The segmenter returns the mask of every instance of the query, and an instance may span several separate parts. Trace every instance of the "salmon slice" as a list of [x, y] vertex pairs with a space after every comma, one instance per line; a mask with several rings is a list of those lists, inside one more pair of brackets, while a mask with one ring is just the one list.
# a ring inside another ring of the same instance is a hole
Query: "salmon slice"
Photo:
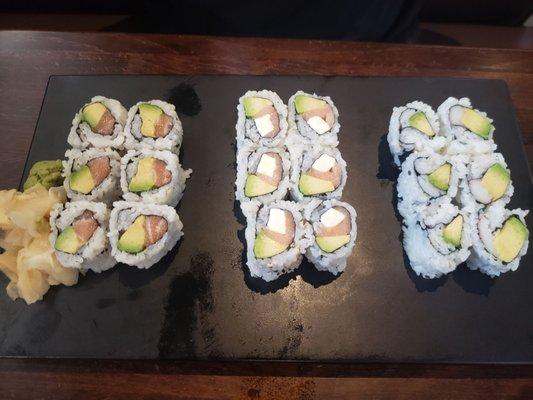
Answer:
[[154, 130], [155, 137], [165, 137], [170, 131], [173, 125], [173, 119], [169, 116], [167, 114], [163, 113], [159, 118], [155, 125]]
[[268, 152], [267, 155], [275, 159], [275, 165], [274, 176], [270, 176], [265, 174], [259, 173], [255, 174], [264, 181], [272, 185], [277, 187], [281, 180], [283, 171], [281, 158], [279, 154], [272, 152]]
[[335, 226], [331, 227], [326, 227], [321, 224], [316, 233], [316, 237], [335, 236], [341, 236], [350, 234], [351, 230], [351, 224], [350, 215], [348, 211], [343, 207], [336, 206], [332, 207], [337, 211], [341, 212], [345, 217], [340, 223]]
[[330, 170], [325, 172], [319, 171], [313, 168], [309, 169], [307, 172], [309, 175], [319, 179], [330, 181], [333, 185], [335, 189], [340, 185], [341, 181], [341, 169], [337, 161], [334, 166]]
[[97, 186], [100, 185], [101, 182], [108, 177], [111, 169], [110, 164], [110, 159], [106, 155], [101, 157], [95, 158], [89, 161], [87, 164], [96, 187]]
[[330, 105], [327, 105], [321, 108], [308, 111], [302, 114], [302, 117], [307, 121], [312, 117], [317, 116], [321, 118], [327, 123], [330, 128], [333, 126], [334, 122], [334, 114], [332, 109]]
[[255, 119], [268, 115], [270, 116], [270, 120], [273, 126], [273, 128], [268, 134], [263, 137], [268, 138], [272, 138], [276, 136], [279, 132], [280, 130], [279, 120], [279, 116], [275, 108], [271, 105], [272, 106], [267, 106], [261, 109], [254, 117], [254, 119]]
[[289, 245], [294, 242], [295, 228], [295, 224], [293, 216], [288, 210], [284, 210], [285, 215], [285, 219], [286, 233], [282, 234], [278, 232], [275, 232], [265, 227], [264, 230], [266, 236], [279, 243], [285, 245]]
[[91, 238], [98, 226], [98, 222], [95, 220], [93, 211], [86, 210], [74, 220], [72, 225], [75, 233], [79, 240], [83, 243], [85, 243]]
[[100, 120], [96, 126], [95, 132], [100, 134], [103, 135], [112, 135], [113, 131], [114, 131], [115, 119], [109, 110], [106, 110], [103, 114]]
[[155, 187], [159, 188], [167, 184], [171, 181], [172, 177], [172, 173], [167, 168], [167, 164], [163, 161], [159, 159], [154, 159], [153, 165], [154, 171], [155, 183]]
[[147, 247], [155, 243], [161, 239], [168, 230], [168, 224], [165, 218], [159, 216], [151, 215], [147, 215], [145, 219], [145, 246]]

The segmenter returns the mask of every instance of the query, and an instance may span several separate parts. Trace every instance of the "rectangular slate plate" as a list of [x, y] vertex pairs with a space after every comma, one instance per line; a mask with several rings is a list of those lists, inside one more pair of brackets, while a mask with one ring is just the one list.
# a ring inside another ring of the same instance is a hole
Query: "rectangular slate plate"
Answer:
[[[102, 274], [89, 273], [74, 287], [53, 287], [41, 303], [30, 306], [9, 300], [2, 289], [0, 296], [0, 355], [9, 356], [48, 357], [335, 360], [413, 362], [533, 362], [533, 253], [530, 249], [518, 271], [493, 279], [462, 266], [449, 276], [435, 280], [419, 279], [410, 269], [402, 251], [399, 222], [395, 215], [394, 188], [395, 175], [385, 138], [392, 107], [418, 98], [436, 108], [447, 96], [466, 96], [495, 120], [497, 142], [511, 169], [515, 190], [511, 207], [532, 207], [532, 181], [508, 91], [502, 81], [428, 78], [270, 77], [252, 76], [57, 76], [50, 79], [25, 171], [37, 160], [61, 158], [67, 147], [66, 139], [74, 113], [92, 96], [99, 94], [119, 99], [127, 108], [139, 100], [158, 98], [174, 103], [183, 122], [185, 134], [182, 163], [194, 171], [178, 211], [185, 225], [185, 238], [167, 257], [147, 271], [122, 265]], [[340, 149], [350, 169], [343, 198], [357, 208], [359, 233], [356, 248], [345, 273], [335, 279], [305, 263], [297, 272], [269, 284], [250, 278], [243, 261], [243, 219], [234, 200], [234, 143], [237, 100], [247, 89], [268, 88], [277, 92], [285, 101], [298, 89], [332, 96], [341, 113]]]

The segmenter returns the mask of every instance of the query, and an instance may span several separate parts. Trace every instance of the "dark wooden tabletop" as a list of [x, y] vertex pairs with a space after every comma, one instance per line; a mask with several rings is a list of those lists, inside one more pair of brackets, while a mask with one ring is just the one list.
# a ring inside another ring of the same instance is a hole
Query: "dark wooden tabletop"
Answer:
[[[533, 162], [533, 51], [366, 43], [173, 36], [133, 34], [28, 32], [0, 32], [0, 137], [2, 152], [0, 160], [0, 189], [18, 187], [49, 75], [62, 74], [291, 74], [382, 76], [436, 76], [504, 79], [509, 86], [531, 166]], [[338, 399], [342, 398], [361, 399], [444, 399], [533, 398], [533, 366], [461, 365], [320, 364], [316, 363], [103, 361], [0, 359], [0, 398], [33, 399], [242, 399]]]

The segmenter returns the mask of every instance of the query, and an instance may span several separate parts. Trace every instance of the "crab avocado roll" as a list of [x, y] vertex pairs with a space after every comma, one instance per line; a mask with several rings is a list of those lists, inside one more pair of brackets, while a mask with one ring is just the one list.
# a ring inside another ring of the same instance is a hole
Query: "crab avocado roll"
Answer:
[[254, 199], [263, 203], [268, 203], [274, 201], [283, 200], [287, 195], [290, 182], [290, 158], [288, 152], [283, 148], [272, 148], [262, 147], [256, 150], [251, 147], [247, 146], [239, 149], [237, 156], [237, 167], [236, 196], [237, 200], [242, 201]]
[[490, 154], [482, 154], [474, 156], [468, 166], [468, 171], [465, 178], [461, 184], [461, 203], [471, 211], [473, 211], [490, 204], [497, 202], [504, 205], [509, 202], [514, 192], [514, 188], [511, 179], [511, 174], [501, 153], [492, 153]]
[[471, 231], [470, 222], [466, 213], [445, 199], [430, 202], [427, 206], [421, 207], [418, 211], [416, 219], [408, 221], [403, 228], [403, 238], [404, 248], [410, 262], [411, 267], [417, 275], [430, 279], [437, 278], [454, 270], [458, 265], [466, 260], [470, 254], [471, 238]]
[[183, 170], [176, 154], [169, 151], [155, 151], [146, 149], [141, 151], [130, 150], [122, 159], [121, 164], [121, 175], [120, 182], [123, 193], [123, 198], [127, 201], [145, 201], [150, 203], [165, 204], [175, 207], [179, 203], [186, 185], [186, 179], [191, 175], [192, 170]]
[[314, 200], [307, 205], [305, 209], [305, 216], [312, 226], [312, 234], [313, 240], [306, 252], [307, 259], [313, 263], [318, 270], [327, 271], [335, 275], [345, 270], [347, 261], [354, 248], [357, 233], [356, 218], [356, 212], [354, 208], [347, 203], [336, 200], [328, 200], [323, 202], [318, 200]]
[[113, 210], [111, 211], [109, 237], [113, 255], [117, 261], [140, 268], [148, 268], [157, 262], [174, 247], [177, 242], [183, 235], [183, 226], [174, 208], [165, 205], [149, 204], [134, 202], [118, 201], [113, 204]]
[[68, 138], [68, 142], [72, 147], [83, 149], [89, 147], [95, 147], [102, 148], [109, 147], [121, 149], [124, 141], [123, 131], [127, 116], [127, 110], [123, 107], [119, 101], [101, 96], [96, 96], [91, 99], [90, 103], [85, 104], [74, 117]]
[[506, 209], [502, 203], [496, 203], [482, 210], [470, 214], [472, 227], [473, 225], [472, 240], [473, 244], [472, 253], [467, 262], [468, 267], [473, 270], [478, 269], [482, 272], [493, 277], [509, 271], [515, 271], [519, 266], [521, 257], [527, 254], [529, 233], [525, 219], [529, 211], [519, 209], [511, 210]]
[[110, 203], [116, 200], [120, 197], [120, 192], [118, 186], [120, 171], [120, 157], [117, 152], [107, 148], [90, 148], [85, 150], [73, 149], [69, 150], [64, 154], [67, 159], [64, 163], [63, 175], [65, 176], [64, 185], [68, 198], [74, 200], [101, 201], [101, 202]]
[[106, 204], [86, 201], [77, 201], [72, 203], [58, 204], [52, 209], [50, 216], [50, 224], [51, 232], [49, 239], [58, 260], [64, 267], [99, 272], [109, 269], [117, 264], [110, 253], [109, 243], [106, 235], [108, 228], [109, 213]]
[[340, 129], [338, 110], [329, 96], [319, 96], [315, 94], [309, 94], [302, 91], [297, 91], [289, 100], [289, 123], [294, 129], [301, 140], [306, 143], [316, 143], [327, 146], [338, 146], [338, 133]]
[[419, 152], [414, 152], [407, 157], [401, 166], [401, 172], [398, 178], [397, 184], [398, 202], [398, 212], [406, 219], [412, 218], [416, 210], [416, 206], [422, 205], [439, 198], [446, 197], [451, 200], [457, 196], [459, 184], [466, 174], [466, 167], [465, 163], [468, 162], [468, 158], [464, 156], [446, 156], [435, 153]]
[[294, 146], [292, 155], [291, 192], [293, 199], [297, 201], [306, 201], [313, 198], [326, 199], [340, 199], [347, 179], [346, 164], [337, 148], [328, 147], [316, 147], [299, 152]]
[[400, 158], [404, 153], [408, 153], [412, 151], [440, 151], [447, 143], [446, 138], [442, 136], [439, 127], [439, 123], [437, 115], [431, 106], [419, 101], [415, 101], [400, 107], [394, 107], [390, 120], [387, 138], [391, 152], [397, 165], [401, 163]]
[[159, 100], [151, 100], [146, 102], [139, 102], [129, 109], [127, 120], [124, 130], [124, 134], [125, 140], [124, 147], [129, 150], [137, 150], [145, 148], [151, 148], [155, 150], [166, 150], [171, 151], [177, 154], [182, 142], [183, 131], [181, 122], [175, 110], [175, 106], [169, 103]]
[[495, 150], [496, 146], [493, 140], [493, 133], [495, 129], [492, 123], [494, 121], [488, 117], [486, 113], [473, 108], [469, 98], [463, 98], [459, 99], [450, 97], [438, 107], [438, 113], [441, 123], [442, 133], [453, 140], [449, 146], [448, 153], [465, 153], [472, 154], [489, 153]]
[[261, 278], [267, 281], [271, 281], [283, 274], [291, 271], [299, 266], [309, 242], [309, 228], [305, 223], [302, 217], [300, 206], [294, 202], [281, 201], [262, 206], [258, 201], [242, 202], [241, 207], [247, 220], [245, 235], [247, 244], [247, 265], [252, 276]]
[[239, 99], [239, 103], [237, 107], [238, 113], [238, 119], [236, 127], [237, 135], [237, 146], [239, 147], [246, 144], [256, 146], [276, 147], [282, 145], [286, 139], [288, 127], [287, 118], [287, 107], [275, 92], [264, 90], [259, 91], [248, 91]]

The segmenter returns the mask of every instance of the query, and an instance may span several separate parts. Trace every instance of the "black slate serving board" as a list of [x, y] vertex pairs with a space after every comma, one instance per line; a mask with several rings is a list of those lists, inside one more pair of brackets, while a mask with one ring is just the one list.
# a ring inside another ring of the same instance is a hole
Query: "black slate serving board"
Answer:
[[[50, 78], [24, 174], [36, 160], [61, 158], [67, 147], [66, 139], [74, 112], [91, 97], [98, 94], [119, 99], [127, 108], [139, 100], [158, 98], [175, 103], [184, 127], [183, 166], [194, 169], [178, 211], [185, 225], [185, 238], [170, 254], [148, 271], [122, 265], [101, 274], [90, 273], [74, 287], [53, 287], [41, 303], [30, 306], [21, 301], [12, 302], [2, 290], [0, 297], [0, 355], [38, 357], [276, 359], [417, 362], [533, 362], [533, 251], [529, 250], [518, 271], [493, 279], [461, 266], [453, 274], [436, 280], [419, 279], [409, 268], [400, 243], [401, 225], [395, 214], [394, 185], [396, 175], [385, 139], [392, 107], [418, 98], [436, 107], [449, 95], [470, 97], [474, 105], [495, 119], [496, 140], [510, 167], [516, 191], [510, 206], [528, 208], [532, 206], [532, 181], [508, 91], [503, 81], [429, 78], [273, 77], [249, 76], [55, 76]], [[358, 237], [355, 253], [350, 259], [346, 272], [336, 278], [305, 263], [296, 272], [269, 284], [250, 278], [243, 261], [243, 219], [234, 200], [235, 160], [234, 145], [237, 99], [245, 90], [267, 88], [276, 91], [285, 101], [298, 89], [331, 96], [341, 112], [340, 149], [349, 166], [349, 176], [343, 199], [354, 205], [358, 213]], [[1, 277], [2, 288], [8, 282]]]

